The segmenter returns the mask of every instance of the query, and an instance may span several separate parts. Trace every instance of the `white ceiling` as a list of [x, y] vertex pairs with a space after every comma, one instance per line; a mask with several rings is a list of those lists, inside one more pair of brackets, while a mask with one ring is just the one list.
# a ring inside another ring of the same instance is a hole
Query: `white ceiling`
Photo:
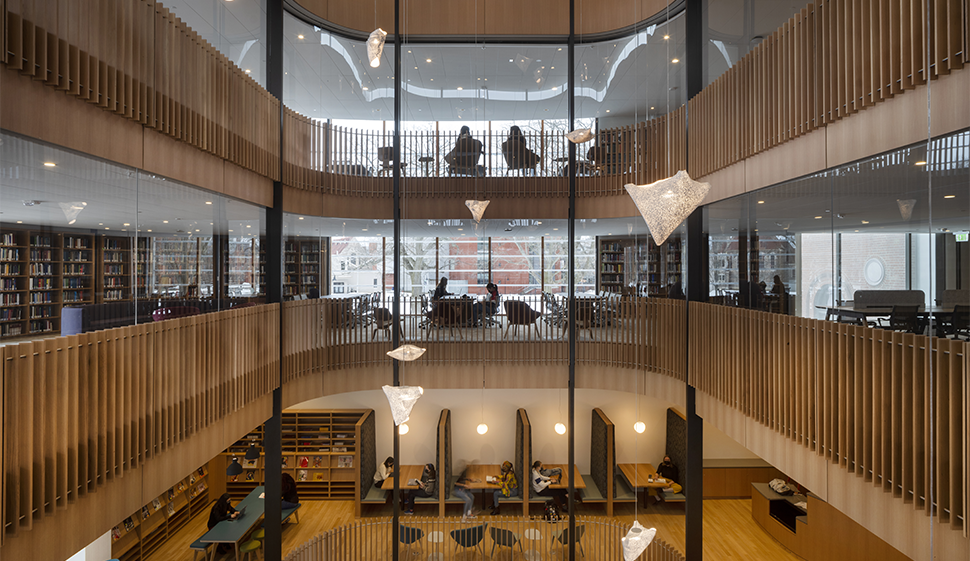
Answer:
[[[566, 118], [566, 45], [486, 44], [483, 39], [477, 44], [406, 44], [402, 59], [404, 120], [425, 121], [517, 121]], [[576, 52], [577, 118], [642, 119], [658, 116], [684, 103], [685, 36], [683, 15], [673, 17], [671, 24], [643, 29], [632, 37], [579, 46]], [[369, 68], [363, 43], [338, 37], [286, 14], [284, 29], [284, 104], [301, 114], [322, 119], [393, 120], [393, 43], [386, 46], [379, 69]], [[265, 85], [264, 9], [262, 0], [174, 0], [170, 8], [190, 27], [260, 83]], [[712, 80], [758, 42], [757, 38], [771, 33], [802, 5], [790, 0], [709, 0], [710, 42], [707, 73]]]

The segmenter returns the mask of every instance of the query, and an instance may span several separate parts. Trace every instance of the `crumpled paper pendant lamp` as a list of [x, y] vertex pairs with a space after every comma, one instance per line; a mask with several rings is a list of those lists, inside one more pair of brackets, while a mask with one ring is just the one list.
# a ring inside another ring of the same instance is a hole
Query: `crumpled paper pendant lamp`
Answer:
[[593, 135], [591, 129], [587, 128], [577, 129], [566, 134], [566, 138], [571, 142], [577, 144], [584, 143], [592, 139]]
[[480, 201], [478, 200], [466, 200], [465, 203], [471, 212], [474, 219], [475, 219], [476, 223], [480, 221], [486, 209], [490, 202], [489, 200]]
[[625, 188], [632, 198], [645, 221], [656, 244], [661, 246], [668, 237], [702, 201], [710, 189], [710, 184], [697, 182], [691, 179], [686, 171], [681, 170], [671, 177], [646, 185], [625, 184]]
[[394, 386], [384, 385], [382, 388], [388, 400], [395, 425], [399, 426], [407, 421], [413, 407], [416, 402], [423, 394], [423, 388], [419, 386]]
[[406, 344], [386, 353], [389, 356], [400, 361], [408, 362], [416, 360], [426, 352], [426, 349], [409, 344]]
[[655, 528], [645, 529], [638, 521], [634, 521], [633, 525], [624, 538], [621, 539], [624, 561], [634, 561], [641, 555], [653, 540], [657, 532]]
[[387, 33], [380, 28], [378, 28], [369, 35], [367, 42], [367, 52], [371, 67], [376, 68], [380, 66], [380, 61]]

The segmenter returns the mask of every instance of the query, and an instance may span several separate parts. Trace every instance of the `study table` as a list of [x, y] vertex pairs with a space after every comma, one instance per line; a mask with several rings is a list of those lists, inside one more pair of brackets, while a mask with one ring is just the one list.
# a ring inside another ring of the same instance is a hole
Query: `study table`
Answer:
[[[655, 489], [661, 489], [670, 486], [671, 482], [667, 480], [656, 478], [657, 473], [655, 468], [649, 463], [625, 463], [616, 465], [618, 467], [631, 488], [647, 490], [652, 488]], [[647, 508], [647, 493], [644, 492], [643, 500], [644, 502], [643, 506]]]
[[[418, 485], [408, 485], [407, 482], [413, 479], [420, 480], [423, 473], [424, 465], [402, 465], [398, 468], [402, 478], [402, 483], [399, 487], [400, 490], [416, 490]], [[394, 486], [394, 479], [393, 475], [385, 479], [381, 485], [381, 489], [386, 490], [393, 490]]]
[[[239, 559], [239, 542], [250, 533], [252, 529], [262, 518], [264, 514], [264, 499], [259, 497], [264, 493], [264, 486], [257, 486], [251, 493], [234, 507], [237, 512], [245, 509], [245, 513], [240, 515], [235, 520], [225, 520], [220, 522], [202, 536], [199, 541], [203, 543], [222, 544], [233, 544], [235, 549], [235, 559]], [[216, 548], [212, 547], [211, 560], [216, 558]]]

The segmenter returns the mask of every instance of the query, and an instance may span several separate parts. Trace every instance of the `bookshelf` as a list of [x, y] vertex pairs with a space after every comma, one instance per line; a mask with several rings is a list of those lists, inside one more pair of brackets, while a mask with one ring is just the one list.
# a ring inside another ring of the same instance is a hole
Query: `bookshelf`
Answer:
[[[360, 457], [357, 425], [369, 410], [302, 410], [282, 412], [282, 454], [283, 472], [295, 478], [300, 499], [323, 500], [332, 499], [353, 500], [356, 495], [356, 470]], [[264, 484], [266, 457], [262, 447], [264, 427], [261, 425], [228, 448], [223, 454], [226, 467], [236, 458], [244, 468], [240, 476], [226, 476], [226, 491], [235, 499], [242, 499], [257, 486]], [[260, 450], [260, 458], [246, 462], [244, 455], [252, 443]]]
[[26, 236], [26, 232], [4, 231], [0, 235], [0, 336], [5, 337], [20, 336], [26, 332], [25, 322], [26, 316], [25, 305], [27, 301], [28, 271]]
[[666, 295], [668, 286], [683, 282], [683, 264], [682, 241], [679, 237], [671, 237], [659, 248], [648, 235], [642, 237], [600, 237], [597, 241], [598, 268], [597, 272], [598, 290], [602, 292], [621, 293], [625, 287], [637, 287], [640, 295], [661, 296]]
[[[102, 237], [99, 244], [101, 273], [99, 293], [101, 302], [113, 302], [131, 299], [131, 240], [127, 237]], [[67, 275], [67, 264], [65, 264], [65, 278]]]
[[300, 243], [300, 294], [307, 294], [311, 288], [317, 288], [319, 291], [320, 283], [320, 268], [321, 262], [320, 242], [316, 241], [305, 241]]
[[299, 289], [299, 272], [300, 242], [292, 240], [287, 240], [284, 244], [284, 274], [283, 297], [292, 297], [300, 294]]
[[134, 295], [136, 299], [148, 299], [153, 292], [154, 286], [152, 282], [151, 268], [152, 260], [152, 246], [150, 238], [140, 237], [136, 240], [134, 256]]
[[209, 508], [209, 472], [208, 465], [204, 465], [186, 476], [163, 493], [111, 529], [112, 556], [120, 561], [139, 561], [148, 557], [177, 532], [193, 517]]

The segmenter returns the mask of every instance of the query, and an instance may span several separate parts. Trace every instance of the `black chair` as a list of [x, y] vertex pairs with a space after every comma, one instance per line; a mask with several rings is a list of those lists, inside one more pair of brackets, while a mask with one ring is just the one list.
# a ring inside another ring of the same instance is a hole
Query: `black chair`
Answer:
[[[372, 336], [372, 340], [375, 339], [377, 331], [380, 330], [385, 331], [389, 340], [391, 336], [390, 328], [394, 325], [393, 318], [393, 314], [387, 308], [381, 307], [374, 311], [373, 316], [375, 323], [375, 327]], [[401, 333], [399, 324], [398, 326], [398, 333]]]
[[399, 539], [401, 543], [408, 546], [407, 552], [410, 553], [411, 547], [414, 543], [419, 542], [424, 536], [424, 531], [418, 528], [414, 528], [401, 525], [400, 528]]
[[479, 166], [478, 162], [483, 152], [483, 146], [480, 140], [465, 138], [459, 138], [454, 149], [444, 158], [449, 165], [449, 175], [472, 176], [477, 177], [485, 175], [484, 166]]
[[456, 543], [455, 551], [457, 551], [459, 546], [466, 548], [473, 548], [477, 547], [484, 556], [484, 551], [481, 545], [484, 535], [484, 531], [487, 524], [482, 524], [471, 528], [454, 530], [449, 533]]
[[919, 320], [918, 312], [919, 306], [914, 305], [910, 306], [903, 306], [897, 305], [892, 307], [892, 311], [888, 319], [888, 327], [892, 330], [918, 334], [922, 333], [922, 327]]
[[970, 340], [970, 306], [964, 305], [956, 305], [950, 319], [949, 332], [957, 338], [965, 338]]
[[[393, 147], [379, 147], [377, 153], [381, 166], [378, 172], [378, 176], [381, 176], [388, 172], [393, 173], [394, 162], [393, 155]], [[401, 162], [401, 170], [402, 176], [405, 175], [406, 162]]]
[[505, 141], [502, 145], [502, 153], [505, 159], [507, 166], [506, 175], [514, 171], [531, 171], [532, 175], [536, 175], [536, 169], [539, 159], [538, 155], [528, 149], [526, 145], [522, 142], [515, 142]]
[[524, 556], [524, 551], [518, 535], [511, 531], [511, 530], [493, 527], [489, 527], [489, 532], [493, 542], [493, 546], [490, 553], [490, 557], [494, 557], [495, 546], [510, 548], [510, 553], [513, 553], [512, 548], [518, 543], [520, 550]]
[[570, 540], [569, 529], [568, 527], [564, 528], [559, 534], [553, 536], [553, 541], [557, 541], [567, 548], [570, 541], [574, 541], [575, 542], [583, 557], [585, 557], [585, 553], [582, 546], [581, 541], [585, 531], [585, 525], [577, 525], [575, 529], [575, 540]]

